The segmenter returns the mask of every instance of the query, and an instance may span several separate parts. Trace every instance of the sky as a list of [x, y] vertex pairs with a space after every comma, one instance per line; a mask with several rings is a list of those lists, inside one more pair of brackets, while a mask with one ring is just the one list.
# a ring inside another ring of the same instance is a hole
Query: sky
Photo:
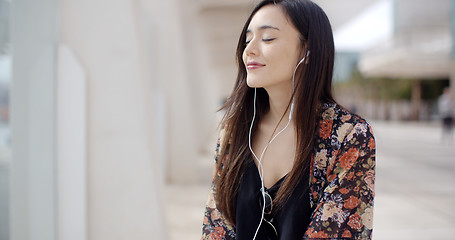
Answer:
[[393, 34], [393, 0], [380, 0], [361, 13], [336, 31], [334, 33], [335, 46], [337, 51], [346, 52], [357, 52], [365, 50], [372, 47], [380, 42], [390, 38]]

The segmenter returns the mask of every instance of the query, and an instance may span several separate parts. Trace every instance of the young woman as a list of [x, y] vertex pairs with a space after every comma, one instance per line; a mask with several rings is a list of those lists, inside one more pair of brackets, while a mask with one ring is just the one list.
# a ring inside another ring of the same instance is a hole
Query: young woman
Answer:
[[265, 0], [258, 4], [249, 17], [242, 31], [237, 48], [238, 76], [233, 92], [224, 107], [226, 113], [222, 122], [222, 128], [216, 151], [216, 163], [212, 188], [206, 208], [203, 225], [203, 239], [341, 239], [370, 239], [372, 230], [375, 166], [375, 141], [370, 127], [365, 120], [339, 106], [333, 98], [331, 88], [334, 54], [333, 36], [328, 18], [319, 6], [309, 0]]

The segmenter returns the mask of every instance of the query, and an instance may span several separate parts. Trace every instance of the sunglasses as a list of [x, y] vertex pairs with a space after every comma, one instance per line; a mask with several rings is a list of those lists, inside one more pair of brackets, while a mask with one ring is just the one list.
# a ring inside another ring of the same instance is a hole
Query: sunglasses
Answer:
[[[273, 207], [272, 201], [273, 202], [272, 198], [268, 192], [264, 190], [264, 198], [260, 198], [259, 200], [259, 204], [262, 210], [263, 208], [264, 210], [264, 219], [263, 219], [266, 224], [266, 231], [268, 236], [273, 236], [278, 239], [278, 233], [276, 229], [272, 223], [273, 221], [273, 216], [271, 216], [271, 215]], [[265, 201], [265, 208], [264, 205], [264, 199]]]

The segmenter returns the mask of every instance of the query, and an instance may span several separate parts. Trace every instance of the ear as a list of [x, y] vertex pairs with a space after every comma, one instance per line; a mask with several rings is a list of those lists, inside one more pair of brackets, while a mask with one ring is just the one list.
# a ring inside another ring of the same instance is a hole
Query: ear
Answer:
[[308, 50], [306, 51], [301, 54], [300, 55], [299, 59], [302, 60], [304, 57], [304, 63], [306, 64], [310, 63], [309, 62], [310, 51]]
[[309, 52], [308, 47], [306, 41], [303, 43], [303, 48], [301, 48], [301, 51], [299, 57], [300, 55], [299, 59], [301, 59], [305, 57], [304, 63], [307, 64], [309, 63], [310, 50]]

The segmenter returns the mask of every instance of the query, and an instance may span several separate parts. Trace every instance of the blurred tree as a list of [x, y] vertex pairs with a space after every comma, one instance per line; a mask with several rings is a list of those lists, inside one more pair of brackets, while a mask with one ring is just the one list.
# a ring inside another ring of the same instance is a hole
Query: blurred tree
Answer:
[[411, 114], [410, 119], [418, 120], [420, 117], [420, 111], [422, 107], [427, 108], [426, 112], [431, 115], [435, 113], [435, 102], [442, 92], [444, 87], [449, 85], [449, 79], [433, 79], [423, 80], [417, 79], [395, 78], [365, 77], [357, 70], [352, 72], [352, 74], [348, 81], [341, 81], [335, 82], [334, 87], [337, 94], [341, 93], [341, 98], [356, 98], [357, 100], [370, 100], [378, 105], [381, 101], [385, 109], [383, 115], [374, 112], [372, 118], [388, 119], [389, 117], [390, 103], [403, 100], [411, 103]]
[[[368, 99], [406, 100], [411, 100], [413, 81], [417, 81], [415, 79], [395, 78], [369, 78], [364, 76], [357, 70], [355, 70], [349, 80], [344, 82], [335, 82], [335, 89], [355, 88], [360, 87], [364, 92], [364, 96]], [[439, 97], [445, 87], [449, 85], [449, 79], [434, 79], [430, 80], [422, 80], [422, 100], [434, 100]]]
[[422, 81], [422, 89], [423, 89], [422, 93], [422, 97], [424, 100], [435, 101], [439, 98], [438, 97], [442, 94], [444, 88], [448, 86], [449, 86], [449, 79], [441, 79], [437, 80], [426, 80]]

